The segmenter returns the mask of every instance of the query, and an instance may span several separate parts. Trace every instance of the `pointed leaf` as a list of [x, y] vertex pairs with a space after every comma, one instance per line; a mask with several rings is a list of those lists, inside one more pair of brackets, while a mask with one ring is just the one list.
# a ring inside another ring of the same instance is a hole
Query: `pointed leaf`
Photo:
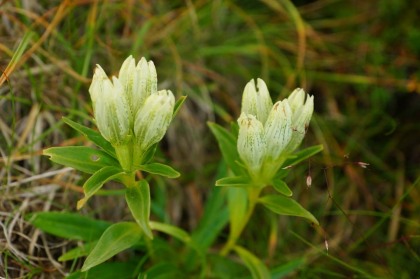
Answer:
[[139, 166], [138, 169], [139, 169], [146, 172], [159, 175], [170, 178], [176, 178], [180, 176], [180, 173], [175, 170], [171, 167], [167, 165], [158, 163], [149, 163], [151, 164], [143, 165]]
[[163, 223], [158, 222], [150, 221], [150, 225], [151, 229], [165, 233], [172, 236], [185, 243], [186, 243], [190, 242], [191, 238], [187, 232], [175, 226], [170, 225]]
[[99, 239], [103, 232], [108, 228], [110, 224], [106, 222], [89, 218], [76, 213], [58, 212], [39, 212], [29, 216], [29, 222], [38, 228], [47, 233], [67, 239], [74, 239], [87, 241], [91, 241]]
[[323, 149], [323, 145], [316, 145], [304, 149], [290, 156], [289, 159], [287, 159], [283, 165], [284, 166], [290, 166], [295, 165], [309, 158], [322, 151]]
[[276, 179], [284, 179], [290, 171], [289, 167], [293, 166], [313, 156], [323, 150], [323, 145], [316, 145], [302, 150], [294, 154], [289, 156], [287, 160], [282, 164], [282, 168], [280, 168], [276, 175], [275, 174]]
[[259, 258], [247, 250], [239, 246], [234, 246], [234, 250], [242, 260], [250, 271], [254, 279], [272, 278], [271, 277], [269, 270]]
[[125, 172], [121, 168], [110, 166], [106, 166], [99, 170], [95, 173], [87, 180], [83, 186], [85, 197], [78, 201], [77, 205], [77, 209], [82, 208], [84, 204], [88, 201], [88, 199], [96, 193], [103, 185], [103, 184], [124, 174]]
[[111, 156], [114, 157], [116, 156], [115, 151], [112, 145], [98, 132], [71, 120], [69, 118], [63, 117], [63, 121], [74, 129], [76, 130], [85, 136]]
[[[226, 192], [224, 188], [214, 188], [211, 193], [206, 202], [203, 214], [196, 229], [192, 232], [192, 238], [195, 246], [199, 248], [201, 252], [205, 252], [215, 241], [223, 229], [227, 225], [229, 218], [228, 210], [225, 204], [225, 194]], [[211, 230], [207, 229], [211, 227]]]
[[293, 193], [284, 181], [280, 179], [275, 178], [272, 182], [272, 185], [275, 190], [281, 194], [289, 197], [293, 195]]
[[216, 138], [223, 157], [230, 169], [237, 175], [246, 174], [245, 170], [237, 163], [240, 159], [237, 149], [237, 141], [235, 137], [224, 128], [217, 124], [208, 122], [208, 126], [209, 126], [213, 134]]
[[126, 190], [126, 195], [125, 195], [127, 203], [134, 218], [141, 229], [148, 238], [152, 239], [153, 237], [149, 222], [151, 201], [150, 198], [150, 189], [149, 185], [146, 180], [141, 180], [133, 186], [129, 186]]
[[97, 242], [89, 242], [91, 243], [87, 243], [82, 246], [77, 247], [68, 251], [59, 257], [58, 261], [67, 261], [76, 259], [82, 257], [87, 256], [93, 249]]
[[260, 198], [259, 201], [261, 203], [267, 208], [277, 214], [281, 215], [285, 215], [301, 217], [305, 218], [315, 224], [319, 226], [319, 223], [315, 217], [311, 213], [305, 209], [297, 202], [291, 198], [278, 195], [267, 195]]
[[123, 222], [111, 225], [103, 234], [94, 248], [87, 258], [82, 268], [82, 271], [85, 271], [107, 260], [120, 252], [133, 246], [141, 239], [142, 235], [141, 230], [137, 224], [130, 222]]
[[217, 186], [230, 187], [253, 187], [249, 178], [245, 176], [236, 176], [234, 177], [227, 177], [217, 180], [215, 185]]
[[185, 101], [187, 97], [188, 96], [181, 96], [176, 102], [174, 106], [173, 114], [172, 119], [175, 118], [175, 117], [179, 111], [181, 107]]
[[71, 167], [83, 172], [91, 174], [106, 166], [113, 166], [118, 167], [119, 165], [118, 161], [103, 151], [84, 146], [70, 146], [66, 147], [54, 147], [43, 150], [43, 155], [50, 156], [50, 160], [56, 163]]
[[143, 155], [141, 164], [146, 164], [152, 160], [154, 156], [157, 149], [157, 147], [158, 143], [156, 143], [152, 145]]

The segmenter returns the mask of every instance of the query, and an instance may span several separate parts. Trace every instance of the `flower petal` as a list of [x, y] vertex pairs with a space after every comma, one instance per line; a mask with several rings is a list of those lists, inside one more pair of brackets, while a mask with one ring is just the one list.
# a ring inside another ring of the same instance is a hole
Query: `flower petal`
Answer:
[[130, 123], [134, 123], [134, 118], [137, 112], [138, 107], [134, 106], [136, 97], [134, 94], [138, 87], [138, 80], [139, 82], [138, 73], [136, 70], [135, 59], [130, 55], [124, 62], [121, 66], [118, 79], [123, 87], [123, 94], [127, 104], [128, 104], [129, 108]]
[[102, 95], [105, 87], [111, 85], [113, 85], [112, 84], [105, 72], [101, 67], [100, 65], [96, 65], [96, 67], [92, 81], [91, 86], [90, 84], [89, 92], [93, 103], [95, 103], [98, 98], [98, 95], [100, 98], [104, 97], [100, 95]]
[[300, 108], [304, 104], [305, 94], [304, 90], [300, 88], [296, 88], [290, 95], [288, 98], [287, 98], [291, 108], [294, 112]]
[[275, 103], [272, 109], [264, 126], [265, 138], [267, 145], [267, 156], [271, 157], [274, 160], [278, 159], [282, 152], [289, 142], [292, 136], [292, 131], [291, 127], [292, 119], [292, 111], [287, 100], [283, 100]]
[[291, 139], [289, 143], [286, 147], [287, 152], [293, 152], [301, 143], [306, 133], [311, 118], [313, 113], [314, 107], [314, 96], [307, 95], [306, 102], [302, 104], [294, 110], [292, 107], [293, 112], [292, 121], [291, 128], [292, 126], [292, 135]]
[[172, 117], [175, 100], [173, 93], [168, 90], [163, 90], [150, 95], [146, 100], [136, 117], [134, 125], [134, 134], [137, 142], [143, 152], [147, 150], [148, 148], [162, 139], [171, 121]]
[[269, 92], [265, 83], [263, 80], [258, 78], [257, 81], [257, 88], [253, 79], [246, 84], [243, 94], [242, 102], [242, 106], [241, 113], [251, 114], [255, 116], [263, 124], [264, 124], [273, 105]]
[[239, 128], [239, 132], [237, 146], [238, 152], [241, 158], [250, 170], [253, 174], [258, 173], [262, 165], [265, 154], [265, 148], [264, 131], [262, 123], [254, 116], [250, 114], [242, 113], [238, 120]]

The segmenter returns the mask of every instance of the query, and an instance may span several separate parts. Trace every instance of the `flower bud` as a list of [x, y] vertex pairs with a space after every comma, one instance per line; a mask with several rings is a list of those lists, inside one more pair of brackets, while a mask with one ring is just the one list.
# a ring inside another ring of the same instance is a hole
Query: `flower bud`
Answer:
[[305, 96], [305, 92], [301, 89], [296, 89], [287, 100], [292, 108], [292, 122], [291, 126], [292, 132], [292, 136], [290, 141], [286, 148], [289, 153], [293, 152], [300, 144], [304, 137], [314, 110], [314, 97], [312, 96], [306, 95], [306, 100], [304, 100]]
[[305, 98], [305, 94], [304, 90], [300, 88], [296, 88], [290, 95], [287, 99], [291, 108], [293, 112], [297, 111], [304, 103]]
[[97, 65], [91, 86], [90, 86], [89, 90], [93, 104], [95, 118], [100, 132], [104, 138], [114, 145], [119, 145], [124, 144], [127, 140], [130, 132], [129, 117], [128, 119], [129, 111], [128, 105], [123, 93], [123, 86], [117, 78], [113, 77], [113, 82], [110, 81], [101, 67]]
[[169, 90], [162, 90], [152, 94], [145, 100], [145, 102], [137, 114], [134, 125], [134, 132], [136, 145], [135, 149], [134, 160], [136, 160], [135, 164], [139, 164], [139, 163], [144, 152], [154, 144], [160, 141], [163, 137], [172, 119], [175, 100], [173, 93]]
[[144, 103], [147, 98], [152, 94], [157, 93], [157, 75], [155, 67], [152, 61], [147, 62], [144, 56], [138, 63], [136, 67], [136, 71], [138, 75], [138, 84], [137, 88], [133, 92], [133, 106], [136, 113], [137, 116], [137, 112]]
[[277, 160], [280, 156], [282, 152], [289, 142], [292, 136], [291, 124], [292, 120], [292, 111], [287, 100], [283, 100], [275, 103], [272, 109], [264, 126], [265, 138], [267, 146], [267, 156], [271, 158], [273, 161]]
[[242, 113], [254, 115], [262, 124], [264, 124], [273, 105], [269, 92], [265, 83], [263, 80], [258, 78], [257, 81], [257, 87], [255, 84], [254, 79], [247, 83], [244, 90], [243, 94], [242, 103], [242, 107], [241, 111]]
[[147, 62], [144, 56], [138, 63], [136, 67], [135, 60], [132, 56], [129, 56], [122, 65], [119, 74], [119, 79], [124, 88], [124, 94], [130, 109], [130, 123], [133, 124], [138, 111], [145, 101], [148, 96], [157, 91], [157, 76], [155, 67], [152, 61]]
[[265, 155], [265, 150], [266, 146], [264, 136], [264, 131], [262, 123], [253, 115], [244, 113], [243, 112], [238, 120], [239, 128], [239, 132], [237, 145], [237, 149], [240, 156], [253, 175], [258, 174], [263, 162]]
[[130, 127], [134, 121], [134, 117], [138, 109], [138, 108], [133, 105], [137, 102], [138, 97], [135, 93], [138, 89], [139, 82], [138, 71], [136, 71], [135, 59], [130, 55], [123, 63], [120, 70], [119, 75], [119, 80], [123, 86], [123, 92], [129, 106], [130, 115], [129, 113], [130, 121]]

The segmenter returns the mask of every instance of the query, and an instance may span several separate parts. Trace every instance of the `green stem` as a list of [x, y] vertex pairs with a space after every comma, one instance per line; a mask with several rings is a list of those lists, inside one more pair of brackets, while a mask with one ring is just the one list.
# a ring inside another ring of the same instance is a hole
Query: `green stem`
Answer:
[[235, 246], [238, 239], [248, 222], [253, 212], [258, 200], [262, 187], [253, 187], [248, 189], [248, 196], [249, 202], [247, 211], [239, 227], [239, 229], [235, 235], [232, 234], [232, 229], [230, 232], [229, 238], [227, 243], [225, 245], [220, 252], [221, 256], [226, 256], [231, 249]]
[[131, 187], [136, 185], [135, 172], [129, 172], [131, 173], [126, 173], [121, 180], [122, 184], [123, 184], [127, 187]]

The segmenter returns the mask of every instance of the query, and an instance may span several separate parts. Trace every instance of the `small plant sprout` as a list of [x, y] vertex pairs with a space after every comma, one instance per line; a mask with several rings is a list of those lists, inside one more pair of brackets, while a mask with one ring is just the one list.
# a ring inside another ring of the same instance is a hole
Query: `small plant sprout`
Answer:
[[[273, 212], [283, 215], [291, 215], [303, 217], [318, 225], [316, 218], [291, 198], [292, 192], [283, 179], [291, 167], [321, 151], [323, 146], [316, 146], [294, 153], [304, 138], [314, 109], [314, 97], [306, 94], [302, 88], [295, 89], [288, 98], [273, 104], [265, 82], [261, 79], [249, 81], [244, 89], [242, 101], [241, 114], [238, 120], [238, 134], [235, 140], [235, 134], [230, 133], [216, 124], [209, 124], [218, 141], [223, 154], [235, 176], [223, 178], [217, 181], [215, 185], [231, 187], [231, 194], [227, 197], [232, 199], [229, 205], [229, 211], [236, 213], [231, 215], [231, 226], [229, 239], [221, 253], [226, 255], [231, 249], [235, 250], [237, 240], [250, 217], [256, 204], [260, 203]], [[262, 189], [270, 185], [280, 194], [260, 196]], [[311, 177], [308, 175], [307, 182], [308, 188], [311, 184]], [[233, 153], [231, 149], [237, 147], [237, 153]]]

